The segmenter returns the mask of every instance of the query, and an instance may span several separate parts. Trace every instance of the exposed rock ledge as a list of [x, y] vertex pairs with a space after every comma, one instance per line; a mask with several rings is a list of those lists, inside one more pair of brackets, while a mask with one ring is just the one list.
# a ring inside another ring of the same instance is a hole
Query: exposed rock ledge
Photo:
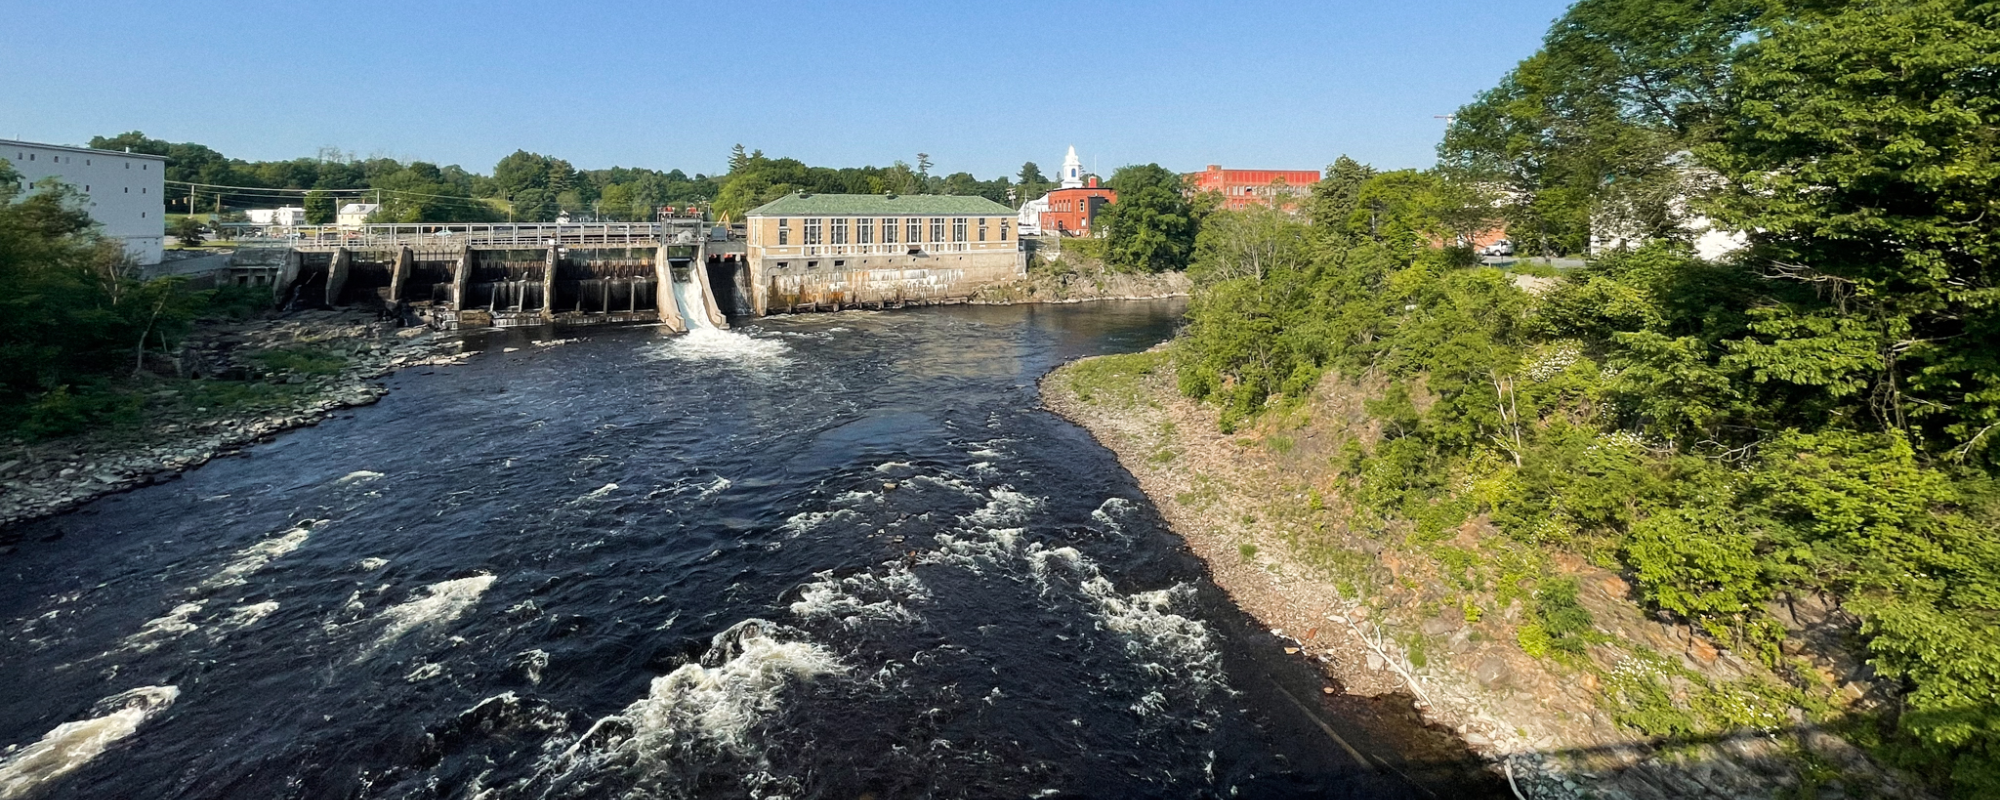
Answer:
[[1098, 300], [1126, 300], [1186, 297], [1191, 287], [1186, 275], [1180, 272], [1149, 273], [1124, 273], [1095, 268], [1077, 270], [1037, 269], [1016, 280], [982, 287], [970, 302], [977, 304], [1070, 303]]

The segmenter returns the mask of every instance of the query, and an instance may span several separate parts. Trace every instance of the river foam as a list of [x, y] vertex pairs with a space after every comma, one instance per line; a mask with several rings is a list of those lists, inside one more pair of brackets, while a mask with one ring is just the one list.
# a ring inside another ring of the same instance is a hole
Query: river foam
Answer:
[[546, 759], [534, 782], [561, 786], [595, 781], [608, 774], [621, 774], [632, 786], [620, 797], [645, 798], [680, 795], [684, 778], [719, 764], [732, 764], [749, 785], [751, 796], [772, 796], [772, 779], [764, 769], [760, 728], [781, 710], [787, 688], [820, 678], [847, 674], [848, 668], [831, 650], [805, 640], [797, 631], [759, 619], [747, 619], [714, 636], [703, 658], [652, 680], [648, 694], [615, 714], [600, 719], [570, 747]]
[[738, 332], [709, 328], [697, 328], [662, 343], [649, 347], [644, 353], [649, 360], [708, 361], [723, 361], [755, 366], [782, 366], [792, 363], [789, 346], [777, 339], [757, 337]]
[[446, 624], [460, 617], [475, 604], [496, 579], [489, 573], [441, 582], [425, 587], [424, 595], [387, 609], [378, 616], [386, 623], [373, 648], [378, 650], [391, 644], [418, 628]]
[[0, 800], [23, 798], [94, 760], [115, 743], [133, 735], [145, 721], [170, 707], [180, 694], [176, 686], [144, 686], [109, 697], [96, 704], [93, 718], [64, 723], [51, 730], [39, 740], [0, 760]]

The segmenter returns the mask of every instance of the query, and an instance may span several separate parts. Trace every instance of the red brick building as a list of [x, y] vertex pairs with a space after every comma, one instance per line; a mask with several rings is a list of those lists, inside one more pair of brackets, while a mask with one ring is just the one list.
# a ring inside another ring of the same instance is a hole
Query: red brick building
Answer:
[[1085, 186], [1054, 189], [1044, 197], [1049, 207], [1040, 214], [1040, 229], [1046, 233], [1057, 233], [1069, 236], [1091, 236], [1094, 219], [1102, 207], [1116, 202], [1116, 193], [1110, 189], [1099, 187], [1097, 179], [1092, 177]]
[[1319, 172], [1296, 170], [1248, 170], [1224, 169], [1218, 165], [1208, 165], [1204, 171], [1184, 175], [1195, 192], [1217, 192], [1224, 197], [1223, 208], [1235, 210], [1254, 205], [1262, 205], [1289, 210], [1296, 208], [1300, 200], [1309, 195], [1312, 187], [1322, 178]]

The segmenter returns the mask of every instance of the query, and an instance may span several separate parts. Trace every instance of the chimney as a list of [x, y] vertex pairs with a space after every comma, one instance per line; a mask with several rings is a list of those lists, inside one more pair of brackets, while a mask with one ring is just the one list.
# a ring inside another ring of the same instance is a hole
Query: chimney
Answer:
[[1090, 188], [1098, 188], [1098, 180], [1096, 176], [1093, 176], [1089, 178], [1088, 184]]

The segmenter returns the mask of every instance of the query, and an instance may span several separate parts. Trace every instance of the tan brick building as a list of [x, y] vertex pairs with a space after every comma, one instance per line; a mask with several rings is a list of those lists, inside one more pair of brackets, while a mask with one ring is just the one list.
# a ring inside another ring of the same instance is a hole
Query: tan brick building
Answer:
[[747, 260], [756, 309], [759, 314], [805, 307], [872, 306], [964, 302], [986, 284], [1015, 279], [1025, 272], [1014, 211], [1001, 204], [978, 196], [815, 194], [791, 194], [748, 212]]

